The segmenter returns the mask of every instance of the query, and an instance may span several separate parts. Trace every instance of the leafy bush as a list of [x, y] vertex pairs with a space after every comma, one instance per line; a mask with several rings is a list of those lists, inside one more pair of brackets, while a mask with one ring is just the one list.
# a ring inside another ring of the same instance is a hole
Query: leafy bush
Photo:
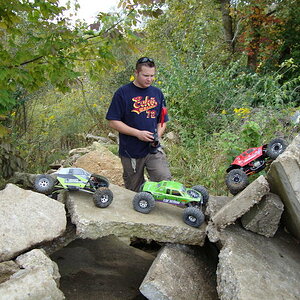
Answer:
[[295, 79], [285, 83], [280, 83], [281, 76], [277, 73], [267, 75], [250, 73], [240, 70], [238, 63], [234, 63], [228, 68], [212, 64], [209, 68], [202, 68], [201, 57], [198, 62], [194, 59], [189, 63], [183, 63], [174, 55], [170, 64], [159, 69], [158, 80], [167, 100], [171, 122], [168, 126], [168, 130], [175, 131], [180, 138], [180, 144], [169, 144], [166, 149], [170, 161], [172, 173], [175, 179], [191, 185], [200, 183], [204, 184], [214, 192], [220, 194], [226, 193], [225, 181], [226, 169], [236, 156], [248, 148], [267, 143], [274, 137], [280, 136], [291, 140], [295, 134], [294, 126], [290, 121], [290, 116], [295, 105], [295, 98], [291, 97], [298, 83]]
[[50, 164], [57, 160], [63, 160], [72, 148], [83, 147], [87, 145], [85, 138], [87, 133], [98, 135], [106, 135], [108, 128], [105, 118], [105, 114], [111, 96], [108, 91], [87, 83], [74, 86], [70, 93], [63, 94], [54, 89], [50, 88], [41, 94], [31, 97], [29, 101], [25, 102], [22, 107], [16, 108], [11, 114], [13, 132], [12, 136], [14, 145], [21, 153], [27, 163], [27, 172], [37, 172], [46, 171]]
[[174, 55], [170, 63], [166, 66], [162, 65], [159, 70], [158, 79], [167, 101], [171, 118], [176, 121], [172, 122], [172, 128], [180, 130], [179, 134], [184, 139], [186, 143], [191, 144], [191, 140], [195, 138], [202, 138], [206, 135], [223, 129], [237, 118], [245, 119], [252, 109], [259, 107], [271, 107], [279, 110], [283, 105], [295, 105], [295, 98], [293, 93], [299, 82], [295, 79], [283, 84], [280, 81], [282, 77], [277, 73], [265, 75], [241, 71], [238, 62], [234, 63], [228, 68], [215, 64], [203, 69], [200, 55], [197, 59], [193, 58], [189, 63], [185, 62], [181, 62], [179, 58]]
[[178, 144], [171, 143], [167, 143], [166, 150], [171, 167], [172, 174], [175, 180], [181, 181], [188, 185], [202, 184], [208, 187], [212, 194], [224, 195], [228, 193], [225, 183], [226, 170], [235, 157], [245, 150], [251, 147], [256, 147], [268, 142], [275, 137], [282, 137], [290, 141], [293, 139], [299, 129], [299, 125], [290, 122], [290, 115], [292, 110], [285, 109], [281, 110], [261, 107], [252, 111], [246, 118], [242, 118], [235, 115], [235, 119], [231, 122], [225, 124], [223, 128], [211, 134], [195, 138], [192, 146], [188, 143], [183, 142], [183, 138]]

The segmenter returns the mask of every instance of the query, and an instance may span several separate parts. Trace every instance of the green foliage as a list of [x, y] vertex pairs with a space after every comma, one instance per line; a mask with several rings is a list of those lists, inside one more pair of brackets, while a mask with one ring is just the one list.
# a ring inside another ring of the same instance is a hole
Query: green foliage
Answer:
[[228, 58], [228, 54], [225, 50], [225, 43], [223, 40], [223, 31], [220, 25], [221, 17], [221, 13], [217, 1], [206, 1], [186, 0], [182, 1], [174, 0], [168, 0], [164, 9], [164, 14], [160, 15], [157, 19], [153, 19], [148, 22], [148, 26], [142, 31], [145, 36], [144, 40], [147, 41], [147, 50], [157, 57], [162, 57], [163, 61], [168, 62], [176, 53], [181, 63], [195, 61], [196, 65], [198, 56], [202, 57], [201, 65], [205, 67], [213, 62], [217, 56], [220, 63], [225, 63]]
[[24, 162], [15, 149], [12, 148], [11, 144], [7, 141], [2, 141], [0, 144], [0, 186], [1, 184], [1, 179], [6, 179], [10, 178], [13, 174], [14, 172], [22, 170], [24, 166]]
[[[263, 64], [259, 64], [256, 72], [248, 72], [247, 67], [247, 52], [228, 53], [227, 43], [223, 37], [223, 24], [219, 1], [174, 0], [162, 1], [140, 0], [121, 0], [126, 10], [117, 14], [99, 13], [99, 29], [92, 30], [80, 22], [72, 29], [60, 14], [63, 10], [56, 0], [10, 1], [0, 2], [0, 111], [6, 112], [6, 118], [2, 122], [12, 133], [13, 146], [27, 162], [26, 172], [45, 172], [49, 164], [56, 160], [65, 159], [70, 148], [87, 146], [84, 136], [88, 133], [104, 137], [109, 131], [105, 115], [113, 93], [119, 86], [129, 81], [137, 57], [146, 55], [155, 59], [158, 69], [156, 84], [164, 92], [169, 110], [170, 121], [167, 127], [178, 135], [179, 142], [165, 142], [173, 177], [189, 186], [200, 184], [207, 186], [212, 194], [226, 194], [225, 180], [226, 170], [235, 156], [248, 148], [269, 142], [273, 137], [285, 137], [290, 141], [299, 130], [299, 125], [290, 123], [290, 115], [297, 110], [299, 105], [299, 62], [297, 54], [297, 20], [292, 10], [297, 11], [296, 1], [287, 1], [285, 8], [282, 1], [259, 1], [262, 5], [276, 3], [281, 20], [272, 37], [276, 37], [278, 52], [265, 49], [259, 52], [267, 55]], [[245, 19], [240, 16], [252, 9], [255, 1], [238, 1], [240, 12], [232, 11], [235, 28], [236, 40], [247, 28]], [[115, 144], [111, 150], [117, 155], [117, 148]], [[240, 50], [241, 39], [235, 49]], [[254, 32], [246, 32], [250, 37]], [[284, 49], [291, 50], [287, 55]]]
[[127, 49], [135, 37], [131, 27], [136, 21], [135, 16], [120, 14], [99, 14], [98, 20], [99, 26], [98, 31], [88, 29], [88, 25], [78, 21], [74, 29], [69, 22], [62, 14], [65, 8], [58, 5], [58, 0], [38, 0], [28, 1], [14, 0], [0, 2], [0, 88], [1, 92], [0, 103], [0, 112], [6, 112], [19, 102], [15, 95], [20, 89], [32, 93], [45, 86], [49, 83], [63, 92], [70, 91], [70, 86], [74, 80], [78, 78], [80, 74], [78, 70], [88, 73], [92, 79], [96, 80], [100, 73], [111, 69], [111, 64], [116, 63], [115, 53], [121, 46]]
[[[299, 125], [293, 125], [290, 121], [290, 117], [292, 110], [268, 108], [262, 107], [253, 111], [249, 121], [240, 118], [233, 121], [228, 124], [224, 124], [224, 128], [204, 138], [198, 137], [192, 147], [181, 140], [179, 143], [172, 143], [166, 142], [166, 151], [171, 167], [171, 171], [174, 179], [182, 182], [190, 186], [197, 184], [203, 184], [208, 187], [212, 195], [226, 195], [228, 192], [225, 182], [226, 170], [235, 157], [249, 148], [259, 146], [268, 142], [275, 137], [282, 137], [290, 142], [294, 137], [299, 129]], [[253, 180], [256, 176], [252, 176], [249, 180]]]
[[[66, 90], [66, 79], [74, 78], [77, 74], [74, 71], [74, 62], [63, 58], [65, 49], [77, 39], [77, 33], [68, 29], [66, 21], [59, 18], [60, 14], [64, 9], [63, 7], [58, 7], [58, 1], [35, 1], [27, 2], [15, 0], [1, 3], [1, 7], [0, 34], [1, 38], [0, 47], [0, 88], [1, 92], [0, 111], [3, 112], [9, 110], [18, 100], [14, 95], [20, 89], [26, 88], [27, 91], [31, 92], [44, 85], [47, 80], [49, 80], [62, 90]], [[60, 70], [59, 74], [56, 70]]]
[[243, 125], [241, 135], [241, 139], [250, 147], [251, 145], [258, 146], [261, 142], [261, 130], [260, 125], [253, 121], [248, 121]]
[[246, 121], [243, 125], [240, 120], [236, 125], [242, 125], [240, 128], [236, 127], [234, 131], [230, 130], [226, 127], [219, 132], [214, 134], [214, 137], [218, 137], [216, 138], [219, 139], [219, 146], [223, 153], [227, 159], [227, 164], [230, 164], [235, 157], [245, 150], [249, 148], [258, 146], [262, 143], [261, 134], [261, 127], [257, 122], [253, 121]]
[[283, 104], [292, 106], [298, 103], [293, 92], [299, 83], [296, 79], [289, 81], [284, 84], [279, 83], [282, 77], [277, 73], [264, 74], [252, 73], [241, 71], [238, 63], [232, 64], [229, 68], [220, 66], [216, 64], [212, 65], [207, 68], [201, 67], [201, 57], [188, 63], [182, 63], [175, 54], [168, 65], [161, 65], [159, 69], [158, 79], [166, 97], [172, 122], [170, 123], [171, 129], [175, 129], [180, 135], [185, 144], [193, 147], [201, 139], [206, 138], [213, 133], [218, 133], [224, 131], [227, 135], [228, 127], [238, 123], [244, 126], [244, 135], [248, 137], [250, 143], [259, 139], [259, 128], [256, 128], [254, 123], [247, 123], [252, 117], [253, 111], [260, 107], [281, 108]]
[[106, 135], [108, 131], [105, 115], [112, 95], [110, 91], [101, 85], [93, 85], [86, 82], [78, 83], [72, 87], [72, 92], [64, 94], [50, 87], [41, 93], [38, 93], [28, 101], [24, 102], [22, 106], [12, 112], [11, 116], [12, 122], [14, 144], [21, 152], [27, 163], [27, 171], [36, 172], [36, 171], [47, 170], [47, 166], [55, 160], [60, 160], [66, 157], [69, 150], [73, 148], [86, 146], [87, 144], [85, 137], [87, 133], [98, 135]]

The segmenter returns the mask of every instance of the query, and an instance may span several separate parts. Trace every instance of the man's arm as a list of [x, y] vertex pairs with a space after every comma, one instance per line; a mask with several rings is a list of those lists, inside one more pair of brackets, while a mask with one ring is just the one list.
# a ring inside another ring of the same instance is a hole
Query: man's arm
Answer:
[[114, 129], [123, 134], [124, 134], [137, 137], [140, 140], [145, 142], [149, 142], [153, 141], [153, 133], [152, 133], [148, 131], [139, 130], [135, 128], [129, 126], [124, 123], [124, 122], [116, 120], [109, 120], [109, 126]]
[[166, 128], [166, 124], [168, 123], [164, 122], [163, 124], [159, 123], [158, 123], [157, 127], [157, 131], [159, 138], [161, 138]]

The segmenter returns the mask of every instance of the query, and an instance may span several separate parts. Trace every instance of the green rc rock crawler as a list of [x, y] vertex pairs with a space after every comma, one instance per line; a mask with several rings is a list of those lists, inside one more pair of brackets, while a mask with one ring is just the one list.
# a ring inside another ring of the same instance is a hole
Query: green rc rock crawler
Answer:
[[95, 174], [91, 174], [83, 169], [81, 168], [63, 168], [50, 175], [46, 174], [37, 175], [34, 184], [34, 190], [40, 193], [51, 196], [52, 198], [57, 199], [57, 194], [63, 190], [74, 191], [81, 191], [93, 194], [93, 198], [94, 204], [98, 207], [103, 208], [108, 207], [111, 203], [113, 199], [113, 194], [109, 188], [109, 182], [107, 178], [103, 176]]
[[193, 186], [192, 188], [186, 188], [183, 184], [173, 181], [149, 182], [144, 183], [141, 187], [140, 190], [133, 199], [133, 207], [136, 211], [147, 214], [155, 207], [155, 203], [156, 201], [184, 207], [183, 217], [183, 221], [190, 226], [195, 227], [199, 227], [205, 221], [205, 217], [202, 211], [202, 207], [206, 204], [209, 198], [209, 194], [206, 188], [200, 185]]

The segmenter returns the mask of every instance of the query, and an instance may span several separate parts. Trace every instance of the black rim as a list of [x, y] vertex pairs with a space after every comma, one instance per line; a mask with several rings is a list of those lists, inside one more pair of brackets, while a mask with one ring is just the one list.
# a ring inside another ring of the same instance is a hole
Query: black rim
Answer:
[[237, 174], [235, 174], [233, 178], [233, 182], [235, 183], [239, 183], [241, 180], [240, 181], [240, 176]]
[[273, 148], [274, 151], [278, 153], [279, 152], [282, 150], [282, 144], [281, 143], [278, 143], [274, 144], [272, 148]]

